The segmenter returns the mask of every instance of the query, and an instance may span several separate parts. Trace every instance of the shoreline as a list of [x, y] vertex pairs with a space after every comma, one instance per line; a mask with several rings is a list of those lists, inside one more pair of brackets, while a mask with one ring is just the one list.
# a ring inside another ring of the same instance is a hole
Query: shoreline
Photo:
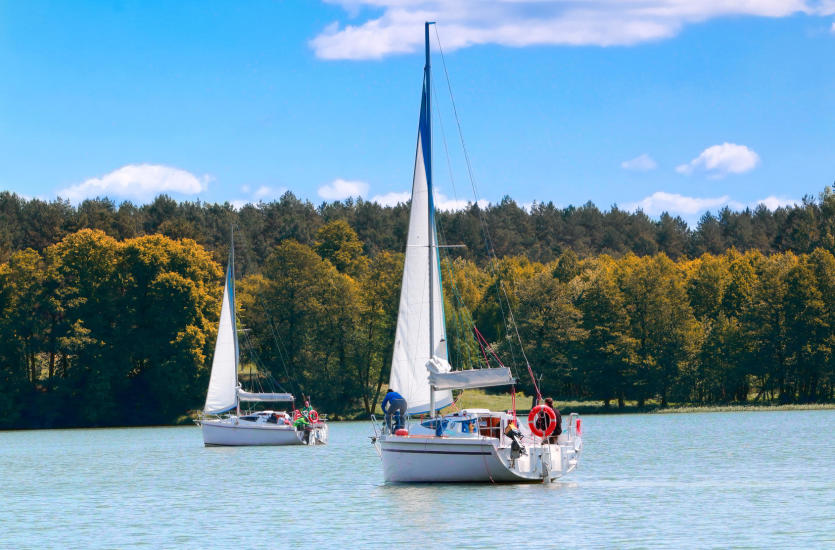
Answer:
[[[571, 406], [570, 404], [556, 402], [563, 417], [573, 412], [582, 415], [615, 415], [638, 414], [679, 414], [702, 413], [745, 412], [768, 412], [791, 411], [826, 410], [835, 410], [835, 403], [790, 404], [778, 405], [719, 405], [697, 406], [676, 406], [662, 408], [658, 406], [646, 406], [642, 408], [635, 406], [628, 405], [622, 408], [614, 407], [605, 408], [601, 405]], [[186, 426], [193, 423], [189, 416], [185, 420], [169, 424], [134, 425], [92, 426], [58, 427], [20, 427], [0, 429], [0, 433], [7, 432], [45, 430], [105, 429], [164, 428]], [[368, 421], [366, 416], [355, 416], [331, 420], [327, 423], [357, 422]], [[525, 409], [516, 409], [519, 416], [527, 415], [529, 411]]]

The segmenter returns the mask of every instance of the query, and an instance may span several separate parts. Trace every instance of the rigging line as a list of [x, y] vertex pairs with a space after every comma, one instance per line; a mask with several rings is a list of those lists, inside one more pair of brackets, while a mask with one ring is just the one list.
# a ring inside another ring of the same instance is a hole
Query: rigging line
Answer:
[[[478, 200], [478, 195], [477, 188], [468, 151], [463, 136], [463, 134], [451, 85], [451, 80], [449, 76], [437, 28], [435, 24], [435, 31], [439, 52], [440, 52], [448, 89], [450, 96], [457, 127], [466, 163], [469, 178], [474, 195], [474, 200]], [[485, 244], [488, 256], [497, 262], [495, 251], [486, 221], [485, 214], [479, 208], [480, 219], [485, 238]], [[498, 295], [500, 309], [505, 327], [507, 327], [507, 319], [504, 312], [504, 306], [501, 300], [501, 295]], [[508, 341], [514, 369], [516, 365], [515, 353], [509, 339]], [[506, 292], [500, 283], [503, 292], [509, 311], [511, 308], [511, 304]], [[491, 271], [499, 278], [497, 271], [492, 262], [488, 261]], [[523, 348], [521, 338], [519, 342], [520, 349]], [[518, 340], [518, 328], [514, 327]]]
[[[458, 201], [457, 189], [455, 183], [454, 172], [451, 165], [451, 160], [442, 117], [439, 109], [435, 109], [434, 114], [440, 128], [450, 182], [452, 189], [454, 202]], [[463, 326], [465, 323], [459, 307], [455, 317], [456, 323], [457, 337], [460, 347], [466, 351], [467, 364], [472, 368], [475, 363], [472, 359], [469, 346], [464, 344], [465, 340]], [[448, 270], [454, 295], [458, 304], [463, 307], [471, 319], [472, 317], [471, 313], [464, 303], [456, 286], [452, 274], [452, 263], [450, 254], [444, 249], [448, 263]], [[442, 237], [446, 242], [444, 231], [441, 223], [437, 224]], [[431, 91], [437, 99], [438, 96], [433, 80]], [[459, 354], [463, 361], [464, 356], [459, 349]], [[469, 335], [469, 330], [465, 332]]]
[[[444, 148], [446, 161], [453, 193], [454, 201], [458, 200], [450, 157], [442, 119], [439, 109], [435, 109], [433, 113], [435, 118], [439, 124], [441, 132], [442, 141]], [[457, 348], [464, 347], [460, 317], [460, 310], [456, 309], [453, 313], [453, 318], [455, 321], [455, 330], [456, 334]], [[448, 251], [444, 248], [443, 253], [447, 259], [448, 267], [447, 269], [454, 296], [457, 293], [451, 267], [451, 258]], [[443, 242], [447, 242], [442, 224], [439, 217], [436, 218], [436, 226]], [[430, 93], [437, 98], [438, 96], [433, 80]], [[455, 350], [462, 360], [463, 356], [459, 350]], [[448, 353], [452, 346], [447, 345]], [[439, 254], [442, 253], [439, 246]]]
[[[273, 333], [273, 337], [276, 342], [280, 343], [280, 341], [273, 326], [272, 317], [267, 309], [266, 304], [261, 294], [256, 292], [256, 295], [266, 316], [269, 321], [270, 327]], [[279, 347], [278, 352], [280, 361], [288, 378], [288, 384], [292, 384], [296, 381], [291, 377], [289, 375], [284, 359], [281, 354], [281, 350]], [[237, 223], [233, 223], [233, 228], [238, 229], [241, 236], [239, 236], [239, 240], [243, 246], [243, 244], [249, 244], [248, 242], [244, 243], [246, 237], [243, 231], [240, 231], [240, 227]], [[269, 372], [264, 365], [262, 361], [258, 368], [263, 372]], [[245, 331], [245, 339], [249, 342], [248, 336]], [[250, 349], [254, 351], [254, 347], [253, 349], [250, 342]], [[296, 384], [301, 390], [300, 385]]]
[[[438, 50], [441, 55], [441, 62], [443, 66], [452, 107], [452, 111], [455, 115], [455, 122], [458, 128], [458, 135], [461, 141], [461, 146], [467, 166], [467, 170], [475, 199], [478, 200], [478, 193], [467, 146], [464, 140], [464, 133], [461, 127], [461, 122], [455, 102], [455, 95], [452, 91], [452, 81], [449, 77], [440, 35], [438, 33], [438, 26], [435, 24], [435, 36], [438, 42]], [[521, 337], [519, 333], [519, 328], [516, 324], [507, 291], [499, 279], [499, 286], [507, 304], [509, 317], [525, 362], [529, 372], [532, 372], [530, 364], [527, 359]], [[479, 209], [482, 228], [484, 232], [488, 255], [497, 261], [496, 252], [486, 221], [484, 212]], [[499, 307], [502, 313], [503, 320], [507, 327], [507, 320], [504, 314], [504, 308], [499, 295]], [[515, 367], [516, 359], [512, 344], [510, 347], [511, 359]], [[493, 261], [488, 263], [495, 274], [497, 270], [492, 265]]]
[[[455, 99], [452, 93], [452, 87], [446, 67], [446, 60], [444, 56], [440, 38], [437, 27], [435, 33], [446, 78], [456, 122], [458, 126], [458, 132], [467, 162], [467, 166], [471, 184], [473, 188], [473, 199], [476, 205], [478, 204], [478, 194], [475, 187], [475, 183], [466, 146], [464, 142], [464, 136], [458, 116], [458, 112], [455, 106]], [[435, 116], [441, 129], [441, 140], [444, 145], [444, 151], [446, 154], [447, 168], [449, 172], [449, 178], [452, 185], [452, 190], [453, 198], [458, 202], [458, 192], [455, 186], [455, 179], [452, 167], [451, 158], [447, 144], [446, 133], [440, 111], [436, 109]], [[484, 213], [479, 211], [481, 225], [485, 235], [485, 242], [488, 258], [492, 255], [495, 259], [495, 250], [493, 247], [486, 221], [484, 218]], [[507, 328], [507, 319], [505, 315], [501, 294], [497, 296], [502, 317], [502, 323]], [[514, 353], [512, 343], [508, 341], [512, 363], [515, 369], [516, 361], [516, 354]], [[472, 319], [469, 309], [464, 306], [471, 319], [473, 328], [475, 328], [475, 323]], [[471, 364], [475, 363], [468, 352], [468, 359]], [[510, 309], [510, 300], [505, 297], [508, 303], [508, 309]], [[435, 86], [434, 81], [432, 84], [432, 91], [434, 92]], [[491, 264], [492, 271], [496, 274], [496, 271]], [[440, 228], [442, 237], [444, 228]], [[435, 93], [436, 98], [439, 94]], [[449, 259], [449, 253], [446, 258]], [[453, 287], [456, 292], [457, 288]], [[463, 300], [459, 300], [463, 304]], [[469, 353], [469, 346], [467, 350]]]
[[[303, 396], [303, 392], [301, 386], [294, 377], [290, 375], [286, 362], [282, 353], [283, 345], [275, 327], [273, 319], [269, 312], [263, 297], [259, 295], [258, 299], [268, 321], [278, 353], [279, 361], [283, 368], [289, 384], [295, 385], [301, 395]], [[287, 361], [290, 360], [285, 348], [284, 352], [287, 356]]]

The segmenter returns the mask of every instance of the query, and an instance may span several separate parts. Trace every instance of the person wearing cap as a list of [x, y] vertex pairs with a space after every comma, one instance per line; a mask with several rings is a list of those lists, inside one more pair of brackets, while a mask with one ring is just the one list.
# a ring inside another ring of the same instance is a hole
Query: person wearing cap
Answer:
[[[404, 397], [390, 388], [389, 388], [381, 404], [381, 408], [385, 416], [386, 424], [391, 431], [395, 431], [404, 427], [406, 411], [407, 411], [407, 403]], [[392, 426], [392, 418], [394, 421], [394, 426]]]

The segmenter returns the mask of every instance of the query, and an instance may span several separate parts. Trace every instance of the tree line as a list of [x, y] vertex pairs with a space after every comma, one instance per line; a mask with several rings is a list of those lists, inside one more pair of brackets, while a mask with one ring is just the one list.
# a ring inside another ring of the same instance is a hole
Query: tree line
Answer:
[[[568, 248], [546, 263], [518, 254], [485, 261], [444, 254], [441, 265], [450, 360], [458, 369], [497, 364], [491, 350], [519, 377], [518, 389], [531, 393], [528, 363], [547, 393], [560, 398], [599, 400], [614, 408], [627, 402], [669, 404], [832, 402], [835, 397], [835, 257], [823, 246], [806, 253], [729, 250], [673, 259], [663, 252], [642, 256], [632, 253], [583, 257]], [[223, 285], [223, 267], [195, 240], [147, 235], [118, 240], [101, 230], [81, 229], [40, 250], [29, 248], [12, 252], [0, 266], [0, 427], [91, 426], [170, 423], [204, 403]], [[274, 384], [297, 395], [310, 395], [321, 410], [342, 416], [373, 412], [388, 380], [404, 254], [381, 249], [372, 255], [350, 223], [338, 218], [318, 226], [307, 243], [287, 237], [268, 250], [262, 262], [238, 273], [238, 315], [244, 384]], [[474, 326], [491, 346], [480, 346]], [[254, 248], [242, 234], [239, 246]]]
[[[617, 258], [629, 253], [642, 256], [662, 253], [673, 260], [698, 257], [705, 253], [719, 254], [732, 247], [742, 252], [754, 249], [764, 254], [789, 252], [810, 253], [818, 247], [835, 252], [835, 194], [828, 186], [816, 197], [806, 196], [801, 203], [770, 210], [763, 206], [736, 211], [727, 208], [704, 214], [694, 229], [679, 217], [665, 213], [655, 220], [640, 211], [628, 212], [613, 206], [604, 212], [592, 203], [561, 208], [548, 201], [523, 208], [508, 197], [484, 208], [475, 203], [460, 211], [437, 213], [438, 226], [446, 242], [467, 245], [453, 254], [484, 265], [493, 250], [498, 257], [525, 256], [532, 261], [549, 263], [570, 249], [583, 259], [606, 254]], [[245, 237], [238, 251], [245, 273], [257, 273], [272, 250], [287, 238], [312, 247], [318, 230], [331, 221], [344, 220], [357, 232], [367, 256], [374, 257], [381, 251], [396, 253], [404, 250], [408, 221], [408, 205], [384, 206], [360, 199], [314, 205], [287, 192], [279, 200], [246, 205], [238, 209], [228, 203], [178, 202], [162, 194], [149, 204], [116, 203], [108, 198], [88, 199], [75, 206], [61, 200], [24, 199], [10, 192], [0, 192], [0, 261], [7, 261], [12, 252], [29, 248], [40, 252], [80, 229], [96, 229], [119, 241], [157, 233], [175, 239], [192, 239], [210, 251], [216, 261], [223, 262], [228, 250], [229, 227], [234, 223]]]

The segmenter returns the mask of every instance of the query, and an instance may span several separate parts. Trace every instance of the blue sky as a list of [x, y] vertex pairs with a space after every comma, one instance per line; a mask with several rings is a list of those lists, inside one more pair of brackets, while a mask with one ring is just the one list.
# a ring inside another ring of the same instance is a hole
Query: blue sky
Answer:
[[[354, 194], [386, 203], [402, 198], [410, 189], [422, 73], [422, 20], [435, 18], [477, 184], [475, 196], [467, 179], [436, 43], [433, 63], [436, 95], [435, 168], [440, 203], [448, 208], [476, 198], [494, 202], [508, 194], [520, 203], [547, 202], [640, 208], [654, 216], [666, 209], [694, 223], [706, 208], [749, 206], [763, 200], [772, 207], [817, 193], [835, 180], [835, 5], [831, 0], [754, 0], [732, 8], [727, 2], [671, 0], [565, 2], [489, 0], [372, 0], [212, 2], [0, 2], [0, 187], [30, 197], [80, 199], [98, 195], [143, 202], [163, 191], [180, 200], [237, 201], [273, 200], [286, 190], [317, 203]], [[450, 181], [440, 128], [443, 124], [454, 178]]]

